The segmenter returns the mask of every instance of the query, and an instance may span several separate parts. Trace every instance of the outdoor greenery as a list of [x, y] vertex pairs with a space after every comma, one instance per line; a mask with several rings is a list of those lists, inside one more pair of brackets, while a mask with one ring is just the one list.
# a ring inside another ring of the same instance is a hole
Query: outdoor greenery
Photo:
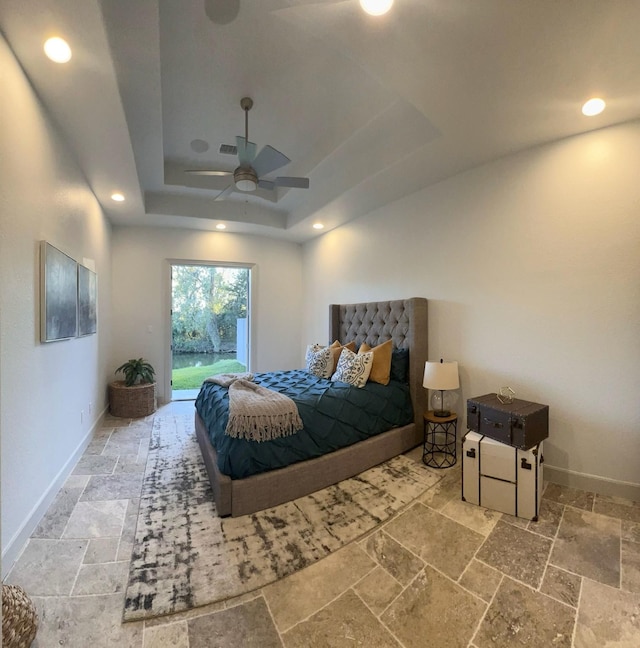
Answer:
[[151, 364], [147, 362], [142, 358], [137, 359], [130, 359], [119, 367], [115, 372], [116, 374], [122, 372], [125, 377], [125, 385], [129, 387], [138, 384], [153, 383], [155, 379], [155, 371]]
[[221, 360], [212, 365], [193, 367], [187, 367], [172, 370], [172, 390], [179, 390], [199, 389], [206, 378], [210, 376], [225, 373], [242, 372], [246, 371], [246, 367], [235, 360], [230, 359]]
[[247, 318], [248, 290], [248, 272], [247, 268], [175, 265], [172, 269], [173, 298], [172, 329], [173, 352], [177, 354], [184, 353], [210, 353], [235, 350], [237, 318]]

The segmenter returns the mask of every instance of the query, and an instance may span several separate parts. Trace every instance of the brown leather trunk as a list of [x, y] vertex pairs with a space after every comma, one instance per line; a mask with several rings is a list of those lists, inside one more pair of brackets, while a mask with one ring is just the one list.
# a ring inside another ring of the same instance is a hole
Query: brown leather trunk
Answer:
[[524, 450], [529, 450], [549, 436], [549, 407], [542, 404], [516, 399], [509, 403], [502, 403], [498, 398], [497, 394], [493, 393], [473, 398], [467, 400], [467, 425], [468, 429], [514, 447]]

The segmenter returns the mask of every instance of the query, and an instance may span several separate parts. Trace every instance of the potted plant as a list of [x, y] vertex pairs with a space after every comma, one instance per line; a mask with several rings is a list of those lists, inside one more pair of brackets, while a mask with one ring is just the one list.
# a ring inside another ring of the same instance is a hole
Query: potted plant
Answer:
[[129, 360], [116, 369], [115, 374], [123, 372], [125, 380], [112, 382], [109, 386], [109, 396], [110, 412], [113, 416], [128, 418], [137, 418], [146, 416], [153, 413], [156, 409], [155, 378], [155, 369], [143, 358]]

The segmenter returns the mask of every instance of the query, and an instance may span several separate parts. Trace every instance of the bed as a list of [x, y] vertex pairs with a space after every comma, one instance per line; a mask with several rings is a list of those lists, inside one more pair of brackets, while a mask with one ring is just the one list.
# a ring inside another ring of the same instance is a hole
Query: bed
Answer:
[[[329, 341], [339, 340], [343, 344], [354, 340], [358, 348], [363, 342], [373, 347], [392, 339], [394, 349], [408, 351], [408, 397], [410, 401], [410, 411], [403, 424], [368, 436], [361, 428], [347, 446], [325, 451], [319, 456], [302, 460], [294, 459], [291, 464], [246, 476], [252, 469], [236, 469], [239, 475], [234, 479], [222, 471], [233, 472], [225, 469], [226, 449], [222, 448], [219, 456], [210, 439], [217, 437], [205, 424], [205, 418], [212, 425], [211, 413], [204, 410], [204, 384], [196, 403], [195, 426], [198, 441], [213, 491], [217, 511], [220, 516], [241, 516], [272, 507], [308, 494], [352, 476], [419, 445], [423, 439], [423, 413], [426, 408], [426, 394], [421, 382], [427, 355], [427, 300], [422, 297], [402, 300], [336, 305], [329, 306]], [[301, 371], [256, 374], [256, 380], [266, 381], [265, 386], [269, 387], [274, 374], [290, 374], [284, 378], [290, 382], [302, 384], [302, 389], [320, 389], [331, 388], [305, 379]], [[302, 441], [295, 435], [288, 438], [293, 446]], [[375, 396], [378, 385], [371, 388]]]

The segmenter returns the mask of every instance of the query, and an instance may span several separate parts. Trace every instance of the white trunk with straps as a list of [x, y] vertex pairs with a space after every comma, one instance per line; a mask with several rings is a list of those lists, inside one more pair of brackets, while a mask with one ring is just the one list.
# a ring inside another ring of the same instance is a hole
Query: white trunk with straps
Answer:
[[500, 442], [472, 431], [468, 431], [463, 440], [462, 453], [462, 500], [525, 519], [538, 520], [543, 487], [543, 442], [526, 451]]

